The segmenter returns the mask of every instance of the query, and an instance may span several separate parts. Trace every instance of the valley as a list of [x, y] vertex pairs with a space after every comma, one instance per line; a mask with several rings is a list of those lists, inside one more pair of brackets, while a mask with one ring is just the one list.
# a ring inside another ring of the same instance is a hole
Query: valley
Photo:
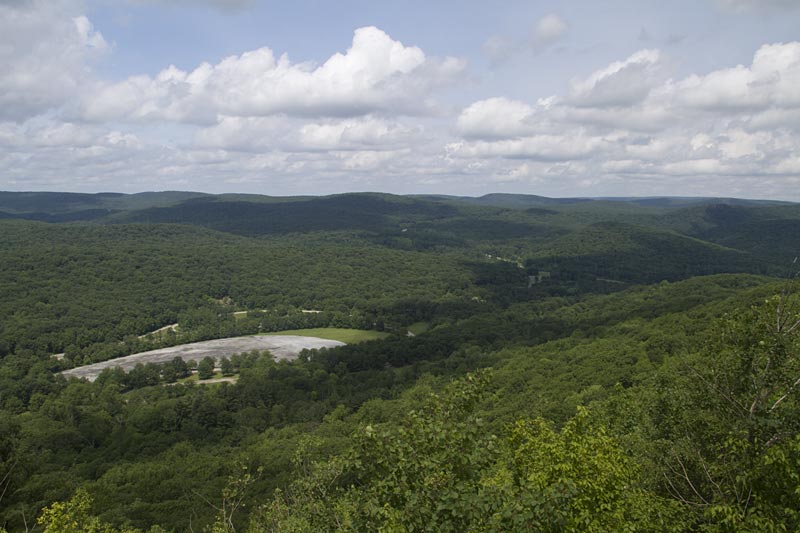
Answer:
[[0, 0], [0, 533], [800, 533], [800, 0], [418, 2], [202, 0]]
[[[547, 530], [549, 521], [575, 525], [588, 516], [594, 530], [706, 531], [798, 524], [794, 476], [800, 432], [800, 399], [792, 385], [799, 374], [797, 251], [798, 204], [718, 198], [577, 199], [514, 195], [476, 198], [366, 194], [277, 198], [257, 195], [0, 193], [0, 526], [19, 531], [35, 517], [69, 508], [78, 522], [104, 524], [108, 531], [199, 531], [218, 524], [220, 504], [233, 495], [246, 505], [225, 519], [238, 531], [326, 531], [349, 519], [355, 530], [378, 530], [395, 521], [443, 531]], [[210, 357], [201, 380], [185, 362]]]

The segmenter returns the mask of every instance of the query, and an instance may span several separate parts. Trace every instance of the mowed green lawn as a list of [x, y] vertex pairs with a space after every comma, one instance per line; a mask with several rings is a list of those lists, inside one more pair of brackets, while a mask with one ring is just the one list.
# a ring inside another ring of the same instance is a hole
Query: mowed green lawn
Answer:
[[344, 328], [311, 328], [307, 329], [287, 330], [262, 334], [265, 335], [294, 335], [315, 337], [339, 341], [348, 344], [353, 344], [366, 341], [382, 339], [388, 336], [390, 333], [367, 330], [363, 330]]
[[415, 335], [422, 334], [430, 329], [430, 322], [417, 322], [408, 326], [408, 331]]

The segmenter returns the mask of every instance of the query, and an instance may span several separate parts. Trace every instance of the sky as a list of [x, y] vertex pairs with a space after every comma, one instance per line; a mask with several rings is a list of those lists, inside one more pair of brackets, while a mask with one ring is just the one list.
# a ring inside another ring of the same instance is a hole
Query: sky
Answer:
[[716, 196], [800, 201], [800, 0], [542, 1], [394, 0], [0, 0], [0, 191], [127, 192], [178, 190], [286, 195], [376, 191], [403, 194], [447, 194], [476, 196], [496, 192], [564, 197], [643, 196]]

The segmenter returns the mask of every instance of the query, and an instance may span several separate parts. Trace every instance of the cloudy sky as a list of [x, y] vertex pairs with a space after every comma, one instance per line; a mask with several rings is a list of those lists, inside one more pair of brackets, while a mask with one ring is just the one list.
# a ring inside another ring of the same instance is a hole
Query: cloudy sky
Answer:
[[197, 0], [0, 0], [0, 190], [118, 191], [185, 190], [283, 195], [367, 191], [474, 195], [507, 192], [560, 196], [726, 196], [800, 200], [800, 0], [545, 1]]

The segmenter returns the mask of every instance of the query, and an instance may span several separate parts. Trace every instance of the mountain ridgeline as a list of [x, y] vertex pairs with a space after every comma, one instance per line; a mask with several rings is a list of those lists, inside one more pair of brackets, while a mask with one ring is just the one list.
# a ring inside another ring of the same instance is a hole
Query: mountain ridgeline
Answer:
[[[84, 221], [96, 224], [128, 224], [135, 223], [192, 225], [248, 237], [331, 231], [361, 232], [378, 237], [390, 237], [402, 232], [405, 239], [419, 241], [454, 238], [507, 241], [514, 238], [533, 239], [537, 242], [569, 234], [580, 240], [579, 232], [593, 223], [620, 223], [637, 227], [628, 229], [601, 226], [600, 230], [628, 234], [636, 231], [646, 247], [649, 240], [647, 230], [670, 232], [723, 246], [747, 254], [755, 254], [757, 260], [767, 263], [787, 257], [786, 249], [797, 245], [800, 205], [792, 203], [718, 198], [628, 198], [601, 199], [579, 198], [549, 198], [530, 195], [492, 194], [477, 198], [446, 196], [401, 196], [373, 193], [358, 193], [319, 197], [277, 197], [231, 194], [215, 195], [185, 192], [124, 194], [36, 193], [0, 192], [0, 219], [23, 219], [55, 223]], [[651, 240], [664, 240], [664, 235], [654, 235]]]
[[[800, 386], [800, 304], [795, 257], [800, 253], [800, 204], [722, 198], [567, 198], [498, 194], [478, 198], [367, 193], [299, 197], [173, 192], [129, 194], [0, 193], [0, 531], [214, 531], [775, 531], [800, 529]], [[269, 353], [228, 354], [219, 361], [173, 362], [105, 370], [92, 382], [62, 376], [61, 371], [132, 354], [204, 340], [287, 332], [294, 335], [347, 335], [347, 346], [304, 351], [294, 360], [275, 361]]]

